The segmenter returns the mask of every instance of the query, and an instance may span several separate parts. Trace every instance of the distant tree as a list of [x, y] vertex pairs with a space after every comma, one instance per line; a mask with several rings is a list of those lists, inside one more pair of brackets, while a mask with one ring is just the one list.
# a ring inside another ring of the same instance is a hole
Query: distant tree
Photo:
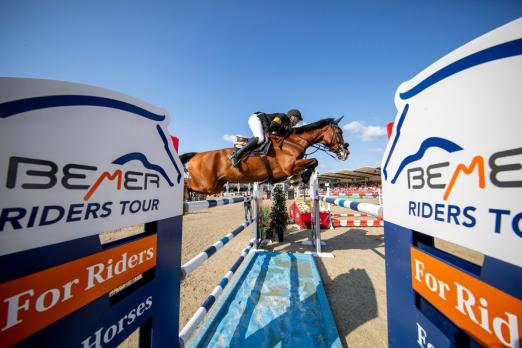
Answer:
[[272, 207], [270, 216], [271, 218], [270, 228], [272, 232], [277, 234], [279, 243], [284, 241], [284, 234], [286, 230], [288, 218], [286, 203], [286, 197], [281, 186], [277, 185], [273, 190], [272, 201]]

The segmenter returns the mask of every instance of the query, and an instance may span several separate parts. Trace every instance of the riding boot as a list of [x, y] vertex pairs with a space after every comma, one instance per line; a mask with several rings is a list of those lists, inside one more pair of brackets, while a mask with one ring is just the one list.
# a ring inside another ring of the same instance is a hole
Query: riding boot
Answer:
[[253, 137], [248, 140], [248, 141], [242, 148], [237, 151], [237, 152], [233, 153], [229, 156], [232, 162], [232, 166], [237, 167], [239, 166], [239, 163], [242, 155], [247, 151], [252, 149], [256, 147], [258, 143], [258, 137]]

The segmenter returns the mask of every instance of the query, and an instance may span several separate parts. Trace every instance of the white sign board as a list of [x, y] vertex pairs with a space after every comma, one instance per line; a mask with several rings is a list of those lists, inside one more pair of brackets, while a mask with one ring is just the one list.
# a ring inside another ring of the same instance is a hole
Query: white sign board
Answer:
[[478, 38], [447, 55], [398, 88], [395, 99], [398, 112], [382, 164], [383, 191], [386, 203], [384, 217], [387, 221], [467, 247], [518, 266], [522, 266], [522, 119], [522, 18]]
[[10, 78], [0, 78], [0, 255], [52, 244], [122, 227], [153, 221], [182, 214], [183, 186], [183, 168], [174, 149], [167, 129], [169, 118], [165, 111], [124, 95], [95, 87], [56, 81]]

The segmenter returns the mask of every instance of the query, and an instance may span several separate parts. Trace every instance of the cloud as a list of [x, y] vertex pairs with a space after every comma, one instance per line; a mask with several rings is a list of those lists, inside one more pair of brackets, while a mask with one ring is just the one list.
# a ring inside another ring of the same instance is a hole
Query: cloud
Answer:
[[357, 133], [361, 132], [364, 127], [362, 123], [358, 121], [353, 121], [343, 126], [343, 129], [348, 131], [349, 132], [353, 133]]
[[236, 139], [236, 136], [243, 137], [245, 137], [242, 135], [238, 135], [240, 134], [234, 135], [225, 134], [224, 136], [223, 134], [223, 140], [228, 141], [226, 142], [234, 143]]
[[384, 148], [370, 148], [369, 151], [372, 152], [376, 152], [380, 153], [384, 152]]
[[350, 133], [358, 135], [365, 142], [374, 140], [378, 138], [385, 137], [387, 134], [386, 128], [379, 126], [367, 126], [362, 122], [357, 121], [353, 121], [343, 126], [343, 129]]

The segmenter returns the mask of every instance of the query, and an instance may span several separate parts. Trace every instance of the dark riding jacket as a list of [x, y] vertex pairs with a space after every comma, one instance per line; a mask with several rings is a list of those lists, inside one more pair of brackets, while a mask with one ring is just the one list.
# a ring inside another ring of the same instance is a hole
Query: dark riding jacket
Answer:
[[257, 116], [261, 121], [263, 128], [264, 132], [270, 132], [274, 131], [276, 132], [280, 132], [291, 126], [290, 118], [286, 114], [282, 113], [276, 113], [268, 114], [260, 112], [256, 112]]

